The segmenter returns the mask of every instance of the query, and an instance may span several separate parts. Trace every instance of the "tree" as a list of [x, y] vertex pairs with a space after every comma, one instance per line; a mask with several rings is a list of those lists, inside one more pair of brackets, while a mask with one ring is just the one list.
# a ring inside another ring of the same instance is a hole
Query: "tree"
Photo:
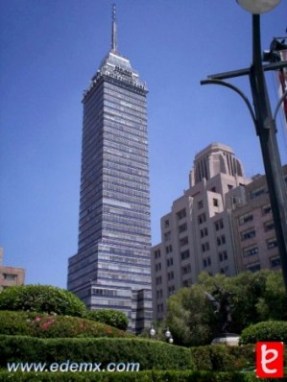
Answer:
[[198, 345], [208, 343], [211, 341], [216, 325], [216, 321], [214, 317], [212, 304], [207, 303], [204, 288], [200, 285], [195, 285], [191, 288], [184, 288], [174, 295], [169, 298], [168, 303], [167, 325], [169, 326], [174, 339], [175, 343], [183, 345]]
[[265, 288], [263, 296], [259, 300], [257, 304], [257, 309], [260, 321], [269, 320], [287, 320], [287, 301], [285, 291], [285, 286], [283, 281], [283, 277], [278, 277], [278, 272], [269, 272], [267, 275]]
[[234, 277], [230, 277], [220, 274], [213, 276], [204, 273], [200, 275], [198, 283], [188, 288], [182, 289], [168, 299], [168, 304], [167, 323], [174, 337], [176, 343], [184, 345], [196, 345], [209, 343], [215, 336], [224, 331], [239, 333], [246, 327], [250, 325], [261, 321], [270, 319], [283, 320], [287, 318], [287, 303], [282, 274], [279, 272], [274, 272], [267, 270], [254, 273], [248, 272], [241, 273]]

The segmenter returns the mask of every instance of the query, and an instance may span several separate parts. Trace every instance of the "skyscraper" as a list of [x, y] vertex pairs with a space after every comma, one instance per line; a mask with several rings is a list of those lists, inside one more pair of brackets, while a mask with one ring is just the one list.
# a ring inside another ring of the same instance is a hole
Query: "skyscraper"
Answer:
[[150, 254], [150, 216], [149, 193], [147, 121], [146, 100], [147, 88], [131, 65], [130, 61], [119, 53], [117, 42], [117, 24], [115, 14], [115, 7], [113, 7], [111, 48], [99, 67], [83, 97], [83, 127], [80, 205], [78, 253], [69, 259], [68, 280], [68, 288], [80, 297], [90, 309], [114, 308], [125, 312], [129, 319], [130, 329], [138, 333], [151, 324], [152, 312]]

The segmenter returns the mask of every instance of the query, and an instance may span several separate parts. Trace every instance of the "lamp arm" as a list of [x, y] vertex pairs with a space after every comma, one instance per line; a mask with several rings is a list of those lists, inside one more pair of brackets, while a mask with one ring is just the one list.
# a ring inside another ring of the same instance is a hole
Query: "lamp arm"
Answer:
[[206, 79], [208, 80], [203, 80], [199, 83], [202, 85], [212, 84], [219, 85], [229, 88], [234, 91], [242, 98], [246, 105], [251, 115], [251, 117], [255, 126], [255, 128], [257, 124], [255, 114], [251, 104], [249, 100], [240, 89], [235, 86], [234, 85], [221, 80], [215, 79]]
[[283, 94], [280, 98], [278, 102], [274, 112], [274, 116], [273, 119], [275, 120], [279, 111], [280, 107], [286, 97], [287, 100], [287, 90], [285, 90]]

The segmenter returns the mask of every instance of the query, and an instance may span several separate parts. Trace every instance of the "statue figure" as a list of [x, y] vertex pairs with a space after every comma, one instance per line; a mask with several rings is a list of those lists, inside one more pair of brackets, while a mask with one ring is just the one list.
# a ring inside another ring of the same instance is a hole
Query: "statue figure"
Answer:
[[222, 333], [226, 333], [232, 321], [231, 312], [231, 307], [230, 296], [232, 296], [232, 293], [228, 292], [217, 286], [212, 295], [211, 293], [205, 292], [205, 294], [209, 301], [210, 301], [214, 308], [214, 313], [218, 316], [218, 320], [219, 332]]

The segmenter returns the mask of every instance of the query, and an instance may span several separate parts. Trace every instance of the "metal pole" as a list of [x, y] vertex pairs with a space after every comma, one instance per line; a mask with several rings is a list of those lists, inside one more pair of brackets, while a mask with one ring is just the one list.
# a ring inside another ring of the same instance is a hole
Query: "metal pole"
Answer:
[[260, 27], [260, 15], [253, 15], [253, 62], [251, 67], [249, 76], [253, 99], [256, 123], [256, 132], [259, 137], [264, 164], [267, 183], [269, 191], [271, 207], [273, 215], [275, 232], [276, 232], [278, 248], [281, 260], [283, 275], [286, 290], [287, 292], [287, 193], [286, 186], [284, 181], [278, 146], [276, 138], [276, 126], [272, 115], [269, 98], [267, 90], [261, 56]]

